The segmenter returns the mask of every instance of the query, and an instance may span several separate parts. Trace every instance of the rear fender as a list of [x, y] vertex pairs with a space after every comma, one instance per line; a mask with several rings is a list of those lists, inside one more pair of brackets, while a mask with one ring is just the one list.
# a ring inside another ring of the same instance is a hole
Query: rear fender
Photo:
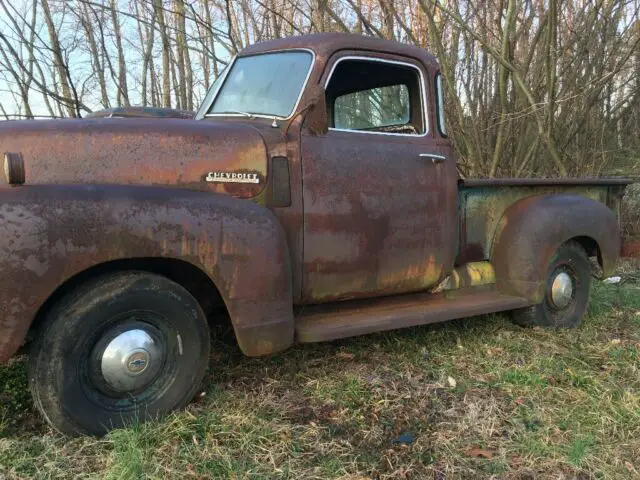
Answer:
[[20, 346], [39, 308], [58, 287], [75, 275], [101, 263], [122, 259], [160, 257], [184, 260], [204, 271], [217, 287], [227, 307], [240, 347], [245, 354], [252, 356], [271, 354], [292, 345], [294, 329], [291, 278], [287, 244], [278, 220], [268, 209], [245, 200], [209, 193], [167, 188], [131, 186], [44, 186], [0, 187], [0, 361], [6, 361]]
[[620, 250], [620, 236], [616, 214], [603, 204], [583, 196], [555, 194], [554, 195], [534, 196], [517, 201], [506, 210], [496, 230], [491, 256], [491, 260], [496, 272], [496, 283], [499, 290], [506, 294], [524, 297], [536, 303], [543, 301], [548, 264], [558, 247], [569, 240], [579, 238], [589, 238], [598, 245], [598, 259], [605, 275], [611, 274], [615, 266]]

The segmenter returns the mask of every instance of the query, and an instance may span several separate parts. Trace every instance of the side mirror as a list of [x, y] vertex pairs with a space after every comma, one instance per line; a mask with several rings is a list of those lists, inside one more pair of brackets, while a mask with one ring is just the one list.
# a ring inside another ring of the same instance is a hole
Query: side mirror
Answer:
[[326, 134], [328, 131], [328, 116], [326, 102], [326, 93], [323, 86], [317, 84], [309, 87], [308, 92], [309, 100], [307, 104], [308, 108], [307, 114], [305, 118], [305, 125], [311, 135], [317, 136]]

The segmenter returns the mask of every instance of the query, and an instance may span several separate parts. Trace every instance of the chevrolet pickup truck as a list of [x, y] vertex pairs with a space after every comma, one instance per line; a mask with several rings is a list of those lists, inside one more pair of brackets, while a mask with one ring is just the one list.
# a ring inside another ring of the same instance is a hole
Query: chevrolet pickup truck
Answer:
[[229, 318], [240, 349], [248, 356], [271, 355], [298, 343], [317, 342], [508, 310], [519, 324], [575, 328], [587, 310], [593, 256], [606, 275], [613, 271], [621, 248], [617, 214], [626, 179], [460, 179], [444, 119], [442, 82], [436, 58], [419, 48], [389, 41], [342, 34], [319, 34], [258, 43], [238, 54], [212, 86], [195, 116], [173, 112], [109, 112], [78, 120], [0, 122], [0, 151], [4, 153], [4, 182], [0, 188], [0, 363], [25, 350], [29, 358], [29, 383], [36, 406], [52, 427], [66, 434], [103, 434], [109, 429], [162, 414], [188, 404], [203, 381], [210, 354], [210, 323]]

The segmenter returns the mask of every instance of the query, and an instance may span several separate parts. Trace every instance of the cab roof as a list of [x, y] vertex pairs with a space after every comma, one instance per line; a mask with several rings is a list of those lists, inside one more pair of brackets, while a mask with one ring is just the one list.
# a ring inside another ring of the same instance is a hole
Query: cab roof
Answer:
[[307, 35], [290, 37], [262, 42], [251, 45], [240, 52], [239, 56], [245, 56], [281, 50], [294, 49], [307, 49], [312, 50], [320, 61], [325, 61], [334, 53], [341, 50], [363, 50], [395, 54], [413, 58], [428, 66], [437, 66], [437, 61], [435, 57], [424, 49], [416, 46], [389, 40], [347, 33], [320, 33]]

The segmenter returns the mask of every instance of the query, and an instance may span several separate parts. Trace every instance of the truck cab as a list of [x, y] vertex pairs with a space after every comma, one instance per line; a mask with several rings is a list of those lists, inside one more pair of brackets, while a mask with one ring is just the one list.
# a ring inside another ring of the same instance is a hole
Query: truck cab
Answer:
[[[301, 303], [317, 303], [425, 290], [443, 280], [452, 270], [457, 245], [453, 241], [457, 226], [457, 170], [451, 141], [445, 135], [441, 81], [437, 61], [423, 49], [378, 39], [341, 34], [322, 34], [262, 43], [246, 49], [231, 64], [203, 104], [196, 118], [207, 120], [228, 120], [230, 114], [244, 121], [248, 112], [255, 120], [291, 122], [286, 141], [286, 151], [273, 152], [272, 157], [284, 156], [291, 176], [291, 206], [271, 208], [284, 220], [294, 265], [294, 294]], [[287, 221], [293, 209], [297, 211], [295, 221]], [[309, 106], [307, 117], [296, 114]], [[312, 98], [319, 87], [322, 97]]]

